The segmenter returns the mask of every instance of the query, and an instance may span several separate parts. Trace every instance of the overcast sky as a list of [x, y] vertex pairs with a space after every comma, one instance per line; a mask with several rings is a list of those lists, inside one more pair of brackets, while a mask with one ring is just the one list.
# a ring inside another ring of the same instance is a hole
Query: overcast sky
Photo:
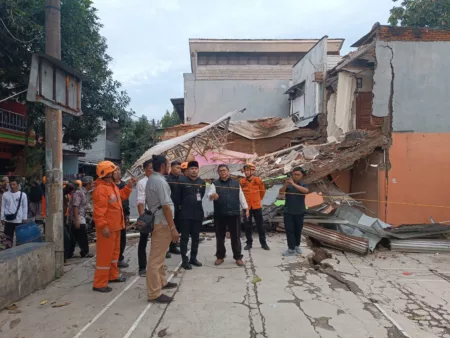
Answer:
[[320, 38], [327, 34], [331, 38], [345, 38], [342, 56], [350, 51], [350, 45], [368, 32], [375, 22], [386, 23], [394, 3], [390, 0], [218, 0], [94, 0], [94, 6], [99, 10], [98, 14], [104, 27], [102, 33], [107, 39], [109, 55], [114, 59], [111, 65], [115, 78], [121, 82], [131, 98], [131, 108], [135, 110], [138, 116], [145, 115], [151, 118], [160, 119], [167, 109], [172, 110], [170, 98], [183, 97], [183, 73], [190, 73], [190, 64], [188, 38], [289, 38]]

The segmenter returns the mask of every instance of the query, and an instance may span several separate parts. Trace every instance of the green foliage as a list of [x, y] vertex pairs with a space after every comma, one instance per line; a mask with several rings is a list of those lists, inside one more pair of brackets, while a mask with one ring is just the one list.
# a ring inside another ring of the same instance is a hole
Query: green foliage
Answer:
[[174, 109], [171, 114], [167, 109], [166, 112], [162, 118], [160, 122], [161, 126], [161, 128], [167, 128], [180, 124], [181, 122], [177, 113]]
[[[117, 121], [122, 125], [128, 120], [131, 113], [127, 108], [130, 100], [126, 92], [122, 91], [120, 83], [114, 80], [112, 72], [109, 68], [109, 64], [112, 59], [106, 52], [107, 46], [105, 38], [100, 35], [101, 25], [95, 9], [91, 0], [63, 0], [61, 7], [61, 41], [62, 61], [85, 75], [86, 79], [83, 83], [82, 92], [82, 108], [83, 114], [81, 118], [69, 116], [65, 116], [63, 129], [64, 133], [64, 141], [78, 149], [84, 148], [89, 149], [102, 128], [97, 118], [101, 118], [107, 121]], [[0, 5], [0, 40], [0, 97], [5, 97], [18, 92], [27, 88], [32, 53], [45, 51], [44, 25], [45, 21], [45, 0], [3, 0]], [[44, 110], [42, 104], [36, 104], [28, 103], [29, 127], [34, 129], [37, 136], [43, 136]], [[19, 95], [19, 101], [24, 102], [26, 94]]]
[[[450, 29], [450, 0], [402, 0], [400, 6], [396, 6], [391, 9], [391, 14], [388, 21], [391, 25], [400, 25], [406, 27], [425, 27], [445, 29]], [[393, 0], [393, 2], [398, 2], [398, 0]]]
[[127, 122], [122, 130], [122, 136], [120, 145], [122, 154], [122, 161], [124, 162], [125, 168], [131, 167], [144, 153], [146, 151], [155, 144], [155, 136], [157, 125], [148, 121], [147, 117], [143, 116], [136, 121], [130, 120]]

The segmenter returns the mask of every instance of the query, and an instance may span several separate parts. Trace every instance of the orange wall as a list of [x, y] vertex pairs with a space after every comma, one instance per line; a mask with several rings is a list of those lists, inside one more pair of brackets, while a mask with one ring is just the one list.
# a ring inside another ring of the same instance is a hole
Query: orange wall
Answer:
[[[436, 222], [450, 220], [450, 146], [450, 133], [394, 133], [392, 135], [392, 144], [389, 155], [391, 166], [388, 175], [387, 186], [384, 177], [384, 172], [380, 171], [379, 180], [380, 199], [383, 199], [385, 189], [387, 188], [388, 201], [386, 210], [384, 205], [380, 204], [380, 219], [385, 212], [387, 216], [386, 222], [393, 225], [423, 223], [430, 223], [429, 217], [432, 216]], [[429, 206], [409, 205], [401, 205], [395, 203], [405, 203], [420, 204]], [[447, 208], [437, 208], [429, 205], [449, 206]]]

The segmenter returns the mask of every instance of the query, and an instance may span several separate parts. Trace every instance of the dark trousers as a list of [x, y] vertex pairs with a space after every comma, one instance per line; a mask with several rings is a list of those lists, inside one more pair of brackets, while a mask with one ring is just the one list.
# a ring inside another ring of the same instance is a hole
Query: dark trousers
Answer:
[[300, 246], [302, 229], [303, 229], [304, 214], [298, 215], [285, 214], [284, 215], [285, 234], [286, 233], [288, 248], [294, 250], [296, 246]]
[[226, 252], [225, 243], [225, 239], [227, 228], [230, 233], [232, 249], [233, 253], [233, 258], [236, 260], [242, 259], [242, 251], [240, 237], [240, 216], [221, 216], [219, 217], [215, 217], [216, 245], [217, 249], [216, 254], [217, 259], [224, 259]]
[[88, 240], [86, 224], [80, 224], [80, 228], [76, 229], [75, 225], [72, 221], [71, 226], [71, 230], [72, 234], [71, 239], [71, 250], [69, 254], [70, 257], [72, 257], [76, 246], [76, 244], [78, 244], [80, 248], [80, 255], [81, 257], [85, 257], [89, 252], [89, 244]]
[[[174, 223], [178, 233], [182, 234], [182, 228], [181, 224], [182, 222], [180, 216], [180, 212], [178, 208], [179, 207], [175, 207], [175, 210]], [[172, 249], [177, 249], [177, 243], [175, 243], [171, 242], [169, 248]]]
[[7, 238], [6, 237], [7, 245], [6, 243], [7, 248], [11, 248], [13, 245], [15, 230], [18, 225], [20, 225], [20, 223], [17, 223], [5, 222], [4, 230], [4, 234]]
[[192, 240], [191, 247], [190, 260], [194, 262], [197, 258], [199, 242], [201, 225], [202, 225], [202, 220], [190, 220], [186, 219], [181, 221], [181, 234], [180, 249], [183, 261], [184, 262], [188, 262], [187, 252], [189, 237], [190, 235]]
[[72, 237], [73, 237], [68, 225], [66, 224], [63, 225], [64, 231], [64, 258], [65, 260], [71, 258], [73, 254], [72, 249]]
[[256, 219], [255, 220], [256, 226], [259, 236], [259, 240], [261, 245], [265, 245], [266, 243], [266, 235], [265, 230], [263, 226], [263, 222], [262, 209], [256, 209], [254, 210], [250, 210], [250, 215], [248, 219], [244, 216], [244, 218], [245, 232], [247, 241], [247, 245], [252, 246], [253, 240], [252, 235], [253, 229], [252, 218]]
[[140, 233], [140, 238], [138, 246], [138, 259], [139, 271], [146, 270], [147, 266], [147, 258], [146, 249], [148, 241], [149, 235], [150, 234], [146, 234]]
[[119, 262], [120, 262], [124, 260], [123, 252], [124, 253], [126, 245], [126, 229], [122, 229], [120, 233], [120, 249]]

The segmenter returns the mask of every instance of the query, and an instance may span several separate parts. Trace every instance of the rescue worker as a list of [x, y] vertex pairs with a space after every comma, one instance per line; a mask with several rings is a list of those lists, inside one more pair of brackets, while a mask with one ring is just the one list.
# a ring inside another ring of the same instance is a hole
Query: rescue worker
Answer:
[[181, 165], [181, 171], [182, 175], [185, 175], [185, 173], [188, 167], [188, 162], [183, 162]]
[[243, 166], [245, 177], [240, 180], [240, 184], [249, 208], [249, 217], [244, 217], [245, 232], [247, 241], [244, 250], [251, 250], [253, 241], [252, 234], [253, 227], [252, 222], [252, 218], [255, 218], [256, 227], [258, 231], [260, 244], [264, 250], [271, 250], [267, 244], [265, 230], [263, 226], [262, 203], [266, 190], [261, 178], [254, 176], [256, 169], [254, 164], [250, 163]]
[[[169, 184], [171, 191], [171, 198], [174, 205], [174, 222], [178, 232], [181, 233], [180, 222], [180, 208], [181, 204], [180, 195], [180, 189], [181, 187], [179, 183], [182, 177], [184, 177], [181, 171], [181, 163], [178, 161], [172, 161], [171, 166], [170, 173], [166, 177], [166, 179]], [[177, 255], [181, 254], [180, 250], [177, 247], [177, 243], [170, 242], [169, 252]]]
[[244, 266], [240, 237], [240, 217], [241, 207], [244, 211], [246, 217], [249, 217], [249, 212], [246, 200], [238, 181], [231, 178], [229, 169], [226, 164], [219, 164], [218, 169], [219, 179], [214, 181], [210, 188], [208, 196], [210, 200], [214, 201], [214, 219], [216, 231], [216, 244], [217, 248], [215, 265], [221, 265], [224, 261], [226, 252], [225, 243], [226, 228], [228, 227], [230, 233], [233, 256], [238, 266]]
[[112, 175], [117, 168], [115, 164], [109, 161], [102, 161], [97, 166], [96, 172], [98, 177], [96, 181], [96, 187], [92, 195], [94, 210], [94, 220], [96, 225], [97, 245], [96, 268], [93, 286], [93, 291], [105, 293], [113, 291], [107, 283], [122, 283], [126, 281], [125, 277], [119, 276], [118, 261], [120, 250], [120, 232], [125, 226], [123, 215], [122, 199], [129, 199], [135, 179], [131, 178], [125, 188], [120, 191], [114, 183]]
[[[120, 252], [118, 266], [120, 268], [125, 268], [130, 267], [128, 263], [124, 262], [124, 258], [123, 254], [125, 250], [126, 244], [126, 228], [129, 224], [130, 214], [130, 210], [129, 201], [127, 198], [126, 200], [122, 200], [122, 204], [124, 215], [123, 215], [125, 223], [125, 228], [121, 230], [120, 237]], [[121, 180], [121, 170], [118, 166], [116, 170], [113, 174], [114, 183], [115, 183], [117, 187], [121, 190], [126, 186], [125, 182]]]
[[[182, 267], [186, 270], [191, 270], [193, 266], [200, 267], [203, 265], [197, 259], [198, 250], [200, 235], [200, 231], [204, 215], [202, 203], [206, 188], [204, 180], [198, 177], [199, 171], [199, 165], [197, 161], [192, 161], [188, 163], [188, 167], [186, 171], [186, 176], [180, 179], [179, 198], [181, 202], [181, 212], [179, 217], [181, 218], [181, 241], [180, 245], [182, 257]], [[190, 258], [188, 261], [187, 252], [189, 237], [190, 236], [192, 241], [191, 248]]]

